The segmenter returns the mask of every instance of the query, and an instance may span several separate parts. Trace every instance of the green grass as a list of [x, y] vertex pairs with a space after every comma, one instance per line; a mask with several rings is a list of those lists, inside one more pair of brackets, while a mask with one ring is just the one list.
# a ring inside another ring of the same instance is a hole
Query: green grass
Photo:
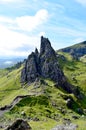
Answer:
[[20, 95], [24, 95], [28, 94], [28, 92], [24, 90], [21, 86], [20, 80], [20, 76], [21, 68], [19, 69], [17, 69], [10, 72], [7, 70], [0, 70], [0, 77], [1, 75], [0, 82], [0, 106], [2, 106], [10, 104], [16, 96]]
[[57, 122], [51, 119], [47, 118], [43, 119], [43, 121], [39, 121], [37, 122], [31, 121], [29, 123], [31, 127], [32, 125], [32, 129], [35, 130], [51, 130], [51, 128], [55, 127], [57, 124]]
[[86, 118], [82, 118], [80, 119], [75, 122], [78, 126], [78, 129], [76, 130], [86, 130]]
[[[81, 107], [82, 109], [86, 109], [86, 65], [84, 62], [78, 61], [73, 60], [71, 56], [69, 54], [60, 52], [62, 53], [59, 53], [65, 57], [64, 61], [62, 58], [57, 59], [59, 60], [59, 63], [64, 72], [64, 73], [67, 78], [68, 82], [69, 82], [74, 85], [79, 87], [79, 89], [83, 92], [85, 97], [84, 98], [83, 100], [78, 100], [73, 94], [69, 94], [59, 88], [57, 88], [53, 85], [56, 84], [52, 81], [48, 79], [44, 80], [47, 83], [45, 84], [38, 83], [37, 86], [39, 87], [35, 87], [34, 83], [29, 86], [26, 84], [23, 86], [21, 86], [20, 79], [21, 71], [22, 67], [18, 69], [13, 69], [15, 70], [10, 71], [6, 69], [0, 70], [0, 107], [6, 105], [10, 104], [16, 96], [21, 95], [31, 95], [33, 96], [28, 96], [25, 98], [24, 98], [17, 104], [8, 112], [6, 112], [4, 116], [0, 121], [6, 122], [6, 124], [10, 124], [8, 123], [12, 122], [18, 118], [22, 118], [26, 119], [31, 126], [33, 130], [49, 130], [54, 127], [58, 124], [62, 124], [63, 122], [63, 118], [66, 118], [71, 119], [72, 122], [79, 125], [79, 126], [78, 130], [85, 130], [86, 128], [85, 122], [86, 120], [82, 118], [76, 111], [78, 107]], [[73, 104], [73, 109], [68, 109], [66, 101], [64, 98], [64, 97], [68, 97], [73, 99], [74, 103]], [[73, 115], [81, 117], [79, 119], [75, 120], [72, 117]], [[34, 121], [33, 119], [38, 117], [39, 121]], [[29, 121], [28, 118], [32, 119], [32, 120]], [[21, 114], [24, 112], [24, 115]]]
[[70, 83], [80, 87], [85, 93], [86, 91], [86, 83], [85, 85], [86, 81], [86, 64], [82, 62], [78, 61], [72, 60], [73, 59], [68, 57], [70, 57], [67, 52], [67, 55], [66, 53], [62, 53], [61, 51], [61, 56], [62, 54], [65, 58], [65, 60], [62, 60], [60, 57], [59, 60], [60, 64], [62, 69], [63, 69], [65, 75]]
[[[44, 86], [41, 87], [43, 88], [39, 90], [43, 91], [44, 88], [44, 93], [40, 95], [36, 96], [28, 96], [20, 101], [12, 110], [8, 112], [4, 115], [4, 119], [6, 119], [10, 121], [10, 122], [18, 118], [23, 118], [28, 120], [28, 118], [33, 119], [29, 122], [33, 130], [49, 130], [55, 126], [55, 125], [63, 123], [63, 118], [68, 118], [72, 120], [72, 115], [75, 115], [80, 116], [77, 113], [67, 108], [66, 104], [66, 100], [65, 102], [64, 97], [68, 96], [74, 99], [76, 103], [76, 98], [71, 94], [67, 94], [63, 92], [55, 87], [53, 82], [49, 80], [46, 80], [46, 81], [48, 85]], [[34, 118], [38, 118], [40, 120], [38, 121], [33, 121]], [[34, 89], [34, 85], [33, 86], [32, 84], [31, 89]], [[76, 109], [76, 105], [75, 103], [74, 109]], [[24, 112], [24, 115], [22, 115], [22, 112]], [[40, 89], [38, 88], [37, 88], [35, 89]], [[36, 90], [35, 90], [36, 92], [38, 91]]]

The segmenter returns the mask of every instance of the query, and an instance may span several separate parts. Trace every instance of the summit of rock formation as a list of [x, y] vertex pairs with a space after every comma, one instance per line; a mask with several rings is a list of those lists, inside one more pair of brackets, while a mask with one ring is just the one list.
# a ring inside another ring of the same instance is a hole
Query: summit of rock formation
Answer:
[[45, 78], [49, 78], [54, 81], [59, 83], [60, 85], [61, 79], [63, 82], [64, 78], [63, 73], [59, 67], [58, 61], [57, 58], [56, 53], [52, 47], [50, 42], [47, 38], [41, 37], [41, 45], [40, 50], [39, 61], [41, 73], [41, 76]]

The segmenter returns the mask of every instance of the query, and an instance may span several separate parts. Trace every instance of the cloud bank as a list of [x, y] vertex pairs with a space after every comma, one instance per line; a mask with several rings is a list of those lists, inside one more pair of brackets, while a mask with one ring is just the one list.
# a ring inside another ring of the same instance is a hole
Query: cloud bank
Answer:
[[[45, 34], [45, 32], [40, 32], [37, 34], [29, 36], [29, 33], [32, 33], [35, 29], [40, 28], [40, 26], [47, 22], [48, 18], [48, 11], [43, 9], [36, 12], [37, 13], [33, 16], [22, 16], [14, 18], [13, 19], [9, 17], [1, 16], [0, 17], [0, 56], [3, 56], [4, 53], [6, 56], [24, 56], [28, 55], [29, 51], [35, 47], [38, 47], [39, 45], [39, 38], [40, 34]], [[28, 47], [28, 52], [26, 52], [26, 51]], [[20, 48], [23, 48], [21, 51]]]
[[81, 5], [86, 6], [86, 0], [77, 0], [75, 1], [81, 4]]

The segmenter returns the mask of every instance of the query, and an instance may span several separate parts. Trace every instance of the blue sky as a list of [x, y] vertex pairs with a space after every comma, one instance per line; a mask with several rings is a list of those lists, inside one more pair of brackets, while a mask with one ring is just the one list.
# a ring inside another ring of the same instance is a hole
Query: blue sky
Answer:
[[13, 56], [17, 57], [22, 56], [26, 57], [29, 53], [35, 49], [35, 47], [39, 48], [40, 44], [40, 36], [43, 35], [49, 38], [55, 50], [69, 46], [82, 41], [86, 40], [86, 0], [0, 0], [0, 57], [13, 57]]

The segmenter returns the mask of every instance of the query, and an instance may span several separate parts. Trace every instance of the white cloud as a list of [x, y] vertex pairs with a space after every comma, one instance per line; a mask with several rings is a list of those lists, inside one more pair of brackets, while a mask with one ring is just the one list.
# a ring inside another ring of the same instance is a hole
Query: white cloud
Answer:
[[46, 21], [48, 18], [48, 14], [47, 10], [43, 10], [45, 9], [38, 11], [35, 16], [27, 16], [17, 17], [16, 19], [16, 23], [21, 30], [27, 31], [31, 31], [37, 27], [45, 22], [46, 22]]
[[5, 2], [14, 2], [16, 0], [0, 0], [0, 1]]
[[84, 38], [80, 37], [75, 39], [74, 38], [73, 43], [79, 43], [85, 40]]
[[40, 31], [39, 36], [45, 36], [46, 33], [45, 32], [41, 32]]
[[39, 0], [34, 0], [32, 1], [37, 2]]
[[[32, 49], [36, 47], [38, 47], [39, 49], [40, 39], [41, 38], [39, 38], [41, 34], [46, 34], [40, 30], [39, 34], [33, 35], [34, 34], [32, 32], [37, 28], [37, 30], [40, 26], [41, 25], [45, 23], [48, 17], [48, 13], [47, 10], [41, 9], [43, 10], [39, 10], [34, 16], [24, 16], [18, 17], [13, 19], [8, 17], [2, 16], [0, 16], [0, 56], [4, 56], [2, 55], [9, 56], [24, 56], [28, 55], [28, 54], [31, 50]], [[28, 32], [29, 32], [33, 34], [31, 36], [28, 36], [27, 33]], [[26, 51], [28, 47], [28, 52], [25, 51], [25, 49]]]
[[[7, 27], [0, 25], [0, 56], [27, 56], [29, 53], [30, 49], [34, 49], [35, 47], [39, 47], [39, 40], [40, 40], [38, 36], [28, 36], [23, 33], [19, 33], [8, 29]], [[25, 47], [28, 47], [28, 52], [25, 51]], [[24, 48], [24, 50], [17, 50], [20, 48]]]
[[17, 17], [13, 19], [8, 17], [2, 16], [0, 16], [0, 23], [9, 24], [7, 25], [10, 29], [14, 29], [15, 31], [15, 29], [19, 30], [28, 31], [32, 31], [38, 27], [40, 25], [44, 24], [48, 19], [48, 11], [44, 9], [39, 10], [34, 16], [23, 16]]
[[0, 0], [0, 3], [11, 3], [22, 2], [24, 0]]
[[75, 1], [83, 5], [84, 6], [86, 6], [86, 0], [77, 0]]
[[6, 61], [3, 63], [9, 65], [13, 64], [13, 61]]
[[78, 30], [66, 27], [55, 27], [51, 29], [54, 30], [56, 32], [58, 32], [56, 33], [63, 36], [67, 36], [68, 38], [68, 36], [75, 37], [85, 37], [86, 36], [86, 32], [81, 31], [83, 30], [78, 31]]
[[2, 16], [0, 16], [0, 22], [7, 23], [13, 23], [13, 20], [10, 18]]

